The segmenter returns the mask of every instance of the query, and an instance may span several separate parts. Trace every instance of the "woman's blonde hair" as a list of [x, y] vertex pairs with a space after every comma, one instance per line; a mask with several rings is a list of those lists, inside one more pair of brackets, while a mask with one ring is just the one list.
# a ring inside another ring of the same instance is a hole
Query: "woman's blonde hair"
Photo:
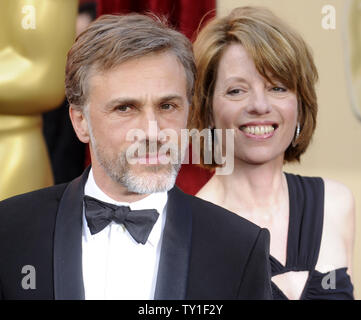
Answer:
[[[272, 84], [272, 78], [279, 81], [289, 89], [296, 92], [298, 100], [299, 122], [301, 130], [295, 148], [291, 144], [285, 152], [284, 161], [300, 161], [300, 155], [304, 153], [310, 142], [316, 126], [317, 104], [315, 85], [318, 79], [318, 75], [310, 49], [298, 33], [293, 30], [266, 8], [256, 7], [241, 7], [233, 10], [228, 16], [211, 20], [200, 32], [194, 44], [194, 51], [197, 69], [193, 106], [190, 116], [189, 127], [201, 130], [208, 128], [213, 121], [212, 103], [219, 62], [225, 49], [232, 44], [241, 44], [252, 58], [259, 73]], [[216, 167], [213, 160], [213, 164], [207, 165], [203, 163], [205, 167], [212, 168]], [[203, 150], [201, 150], [201, 162], [202, 158]]]

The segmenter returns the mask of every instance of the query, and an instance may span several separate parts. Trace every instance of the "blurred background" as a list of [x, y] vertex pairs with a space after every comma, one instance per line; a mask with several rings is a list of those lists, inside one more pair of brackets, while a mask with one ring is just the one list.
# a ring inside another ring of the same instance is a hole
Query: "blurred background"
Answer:
[[[21, 32], [38, 32], [43, 37], [42, 28], [54, 27], [53, 33], [41, 39], [44, 47], [58, 45], [56, 52], [49, 52], [48, 56], [61, 57], [50, 65], [54, 70], [50, 69], [43, 83], [55, 82], [63, 84], [64, 74], [55, 70], [64, 70], [66, 53], [75, 38], [89, 23], [101, 14], [151, 11], [168, 17], [171, 23], [192, 40], [199, 25], [215, 15], [220, 16], [226, 15], [235, 7], [246, 5], [261, 5], [269, 8], [300, 32], [313, 51], [320, 78], [317, 89], [319, 101], [318, 125], [311, 145], [299, 164], [288, 165], [285, 171], [311, 176], [320, 176], [340, 181], [352, 190], [356, 203], [356, 234], [353, 276], [356, 298], [361, 299], [361, 72], [361, 0], [173, 0], [83, 0], [2, 0], [1, 9], [10, 11], [0, 24], [0, 167], [0, 200], [10, 196], [53, 184], [69, 181], [78, 176], [89, 163], [88, 147], [79, 143], [73, 131], [68, 115], [68, 106], [64, 96], [64, 87], [58, 84], [51, 84], [58, 89], [56, 93], [46, 95], [46, 106], [36, 107], [39, 100], [27, 91], [27, 82], [19, 78], [14, 83], [15, 76], [10, 64], [20, 61], [17, 65], [28, 67], [30, 62], [38, 63], [39, 55], [31, 60], [27, 55], [30, 49], [24, 49], [24, 39], [14, 38], [14, 21], [23, 22]], [[206, 171], [193, 165], [183, 165], [176, 184], [186, 192], [194, 195], [212, 175]], [[31, 11], [21, 11], [26, 6], [34, 6], [40, 20], [47, 11], [54, 15], [53, 19], [33, 28]], [[11, 82], [15, 95], [9, 96], [4, 88]], [[19, 60], [16, 50], [29, 61]], [[19, 102], [17, 97], [23, 93], [24, 99]], [[54, 9], [50, 7], [56, 4], [60, 7]]]

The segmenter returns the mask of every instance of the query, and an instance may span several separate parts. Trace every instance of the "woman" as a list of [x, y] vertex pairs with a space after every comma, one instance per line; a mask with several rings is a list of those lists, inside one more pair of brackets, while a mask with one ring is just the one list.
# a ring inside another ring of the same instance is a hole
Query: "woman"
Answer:
[[[283, 173], [282, 168], [285, 162], [298, 161], [307, 148], [316, 126], [317, 102], [315, 87], [318, 76], [310, 51], [300, 36], [265, 8], [244, 7], [233, 10], [229, 16], [213, 20], [200, 32], [194, 45], [198, 73], [194, 101], [194, 108], [190, 117], [190, 127], [201, 130], [209, 128], [224, 129], [234, 129], [234, 169], [232, 175], [214, 175], [196, 196], [224, 207], [270, 231], [271, 237], [270, 256], [274, 299], [353, 299], [353, 288], [350, 277], [354, 234], [354, 202], [351, 192], [340, 183], [326, 179], [305, 177]], [[217, 168], [216, 162], [206, 165], [204, 160], [202, 164], [211, 169]]]

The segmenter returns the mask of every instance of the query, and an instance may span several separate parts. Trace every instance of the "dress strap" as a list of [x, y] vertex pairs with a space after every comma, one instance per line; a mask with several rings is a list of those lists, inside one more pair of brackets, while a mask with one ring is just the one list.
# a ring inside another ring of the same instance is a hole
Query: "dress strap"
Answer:
[[315, 268], [318, 258], [321, 242], [323, 226], [324, 206], [324, 183], [322, 178], [314, 177], [306, 177], [285, 173], [287, 180], [289, 192], [289, 203], [290, 207], [287, 252], [287, 267], [291, 268], [295, 271], [308, 270], [312, 270]]

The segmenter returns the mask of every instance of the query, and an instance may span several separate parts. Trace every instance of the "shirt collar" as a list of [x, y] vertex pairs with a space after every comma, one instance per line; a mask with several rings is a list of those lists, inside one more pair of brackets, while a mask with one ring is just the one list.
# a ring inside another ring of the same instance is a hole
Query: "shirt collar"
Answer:
[[131, 203], [117, 201], [111, 198], [102, 191], [98, 186], [95, 181], [93, 173], [91, 168], [86, 184], [85, 185], [84, 194], [90, 196], [99, 200], [105, 202], [113, 204], [120, 206], [129, 206], [133, 210], [152, 209], [156, 209], [159, 214], [159, 216], [148, 238], [148, 242], [153, 246], [156, 246], [160, 239], [164, 225], [165, 219], [165, 209], [167, 201], [168, 196], [167, 192], [153, 193], [142, 199]]

